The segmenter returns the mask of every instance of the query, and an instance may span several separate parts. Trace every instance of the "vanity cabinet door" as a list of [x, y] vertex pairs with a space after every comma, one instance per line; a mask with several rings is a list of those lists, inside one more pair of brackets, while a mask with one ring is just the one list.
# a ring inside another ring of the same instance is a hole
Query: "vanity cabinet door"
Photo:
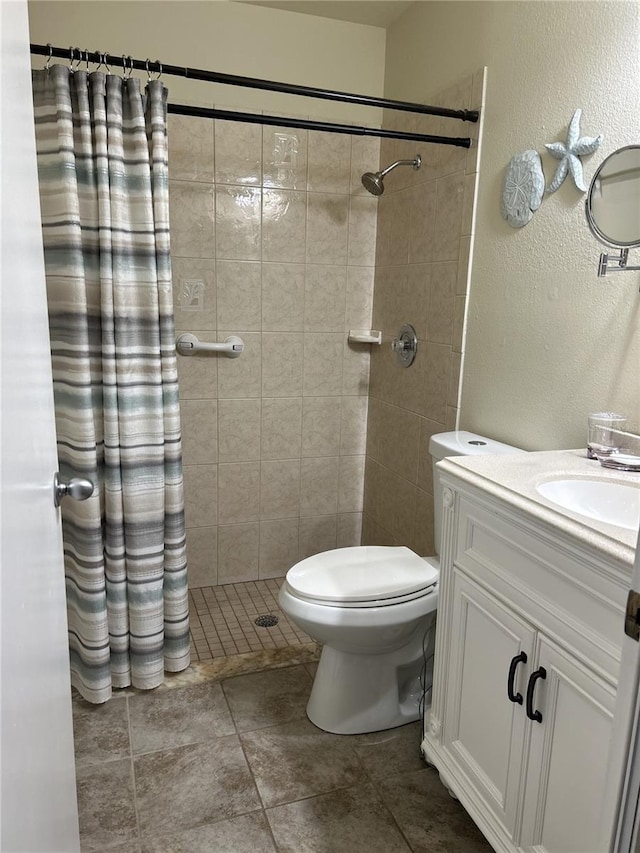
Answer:
[[534, 673], [544, 669], [545, 677], [536, 681], [532, 694], [531, 707], [540, 714], [541, 720], [527, 721], [531, 728], [520, 848], [528, 853], [604, 853], [609, 847], [601, 838], [604, 817], [602, 811], [616, 690], [541, 634], [538, 639]]
[[525, 727], [530, 724], [525, 715], [524, 700], [535, 636], [533, 628], [455, 568], [453, 579], [451, 636], [455, 638], [451, 653], [443, 737], [445, 748], [510, 836], [514, 833], [521, 788]]

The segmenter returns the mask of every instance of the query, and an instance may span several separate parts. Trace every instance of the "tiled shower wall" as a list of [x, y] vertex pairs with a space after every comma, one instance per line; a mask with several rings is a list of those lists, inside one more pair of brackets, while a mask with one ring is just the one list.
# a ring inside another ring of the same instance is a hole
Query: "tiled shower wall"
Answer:
[[[363, 544], [404, 544], [422, 555], [434, 554], [432, 472], [428, 443], [432, 434], [456, 428], [467, 286], [472, 239], [473, 208], [478, 164], [478, 144], [469, 149], [383, 140], [381, 147], [381, 167], [401, 158], [423, 157], [420, 170], [401, 168], [389, 175], [378, 213], [373, 327], [383, 331], [384, 345], [372, 352], [363, 529]], [[482, 107], [484, 70], [424, 102], [456, 109]], [[480, 125], [426, 116], [414, 116], [413, 125], [418, 132], [478, 139]], [[404, 322], [414, 326], [419, 340], [417, 357], [410, 368], [399, 368], [389, 344]], [[390, 115], [383, 126], [392, 126], [394, 118]], [[407, 127], [406, 117], [394, 120]]]
[[178, 357], [184, 450], [187, 539], [190, 587], [199, 587], [282, 575], [299, 559], [327, 548], [360, 544], [369, 380], [370, 347], [347, 344], [347, 329], [371, 327], [377, 203], [361, 186], [360, 175], [379, 164], [379, 140], [193, 118], [171, 116], [169, 123], [170, 210], [176, 330], [192, 332], [204, 341], [223, 341], [230, 333], [242, 336], [246, 351], [237, 360], [218, 356]]

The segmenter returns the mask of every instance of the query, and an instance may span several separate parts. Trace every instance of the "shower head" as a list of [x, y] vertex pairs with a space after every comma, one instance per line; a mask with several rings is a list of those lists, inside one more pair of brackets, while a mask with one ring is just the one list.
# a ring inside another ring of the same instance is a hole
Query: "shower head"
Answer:
[[384, 191], [384, 187], [382, 174], [379, 172], [375, 173], [367, 172], [362, 175], [361, 180], [363, 185], [368, 192], [375, 196], [381, 195]]
[[380, 196], [384, 191], [384, 185], [383, 180], [386, 175], [398, 166], [403, 165], [410, 165], [417, 171], [421, 165], [421, 158], [419, 154], [414, 159], [410, 160], [409, 159], [396, 161], [386, 168], [375, 173], [367, 172], [362, 175], [361, 181], [366, 190], [375, 196]]

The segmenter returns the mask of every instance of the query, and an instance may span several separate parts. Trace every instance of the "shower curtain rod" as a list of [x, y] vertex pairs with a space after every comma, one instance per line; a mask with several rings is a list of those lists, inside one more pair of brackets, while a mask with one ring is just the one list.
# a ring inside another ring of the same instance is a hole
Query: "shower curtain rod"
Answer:
[[231, 111], [214, 108], [204, 108], [181, 104], [169, 104], [167, 106], [168, 113], [188, 116], [217, 119], [274, 126], [316, 130], [333, 133], [405, 140], [470, 148], [472, 139], [466, 138], [448, 137], [399, 131], [379, 129], [362, 126], [348, 125], [319, 121]]
[[[161, 74], [166, 74], [228, 85], [251, 88], [369, 106], [458, 119], [464, 121], [477, 122], [479, 117], [478, 110], [454, 110], [421, 104], [374, 97], [312, 87], [241, 76], [181, 66], [167, 65], [158, 61], [138, 60], [126, 56], [126, 67]], [[31, 54], [109, 65], [124, 65], [125, 57], [74, 48], [62, 48], [49, 45], [30, 44]]]
[[[71, 47], [67, 49], [37, 44], [30, 44], [31, 54], [48, 56], [47, 66], [52, 57], [65, 58], [72, 62], [83, 62], [109, 66], [121, 63], [125, 74], [133, 69], [146, 70], [150, 78], [151, 73], [168, 74], [187, 78], [333, 100], [459, 119], [476, 122], [479, 116], [478, 110], [453, 110], [425, 105], [319, 89], [293, 84], [288, 84], [197, 69], [163, 64], [158, 61], [139, 60]], [[167, 103], [167, 113], [189, 116], [258, 124], [314, 130], [344, 134], [405, 140], [471, 148], [471, 138], [450, 137], [339, 124], [327, 122], [190, 106], [183, 104]]]

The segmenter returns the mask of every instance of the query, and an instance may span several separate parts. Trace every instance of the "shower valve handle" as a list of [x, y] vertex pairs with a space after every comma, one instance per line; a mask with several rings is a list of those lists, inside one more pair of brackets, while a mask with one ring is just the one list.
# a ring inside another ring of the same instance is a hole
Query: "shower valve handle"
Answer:
[[69, 497], [75, 500], [86, 500], [93, 494], [94, 488], [93, 482], [89, 479], [76, 477], [71, 479], [65, 483], [61, 482], [59, 478], [59, 471], [54, 476], [53, 488], [54, 494], [54, 505], [58, 507], [64, 497]]
[[407, 350], [411, 349], [411, 344], [409, 340], [405, 338], [396, 338], [391, 342], [391, 346], [394, 351], [402, 353], [407, 351]]
[[416, 355], [418, 342], [415, 330], [410, 324], [404, 324], [400, 329], [398, 335], [391, 343], [391, 347], [397, 358], [397, 362], [399, 366], [406, 367], [410, 366]]

